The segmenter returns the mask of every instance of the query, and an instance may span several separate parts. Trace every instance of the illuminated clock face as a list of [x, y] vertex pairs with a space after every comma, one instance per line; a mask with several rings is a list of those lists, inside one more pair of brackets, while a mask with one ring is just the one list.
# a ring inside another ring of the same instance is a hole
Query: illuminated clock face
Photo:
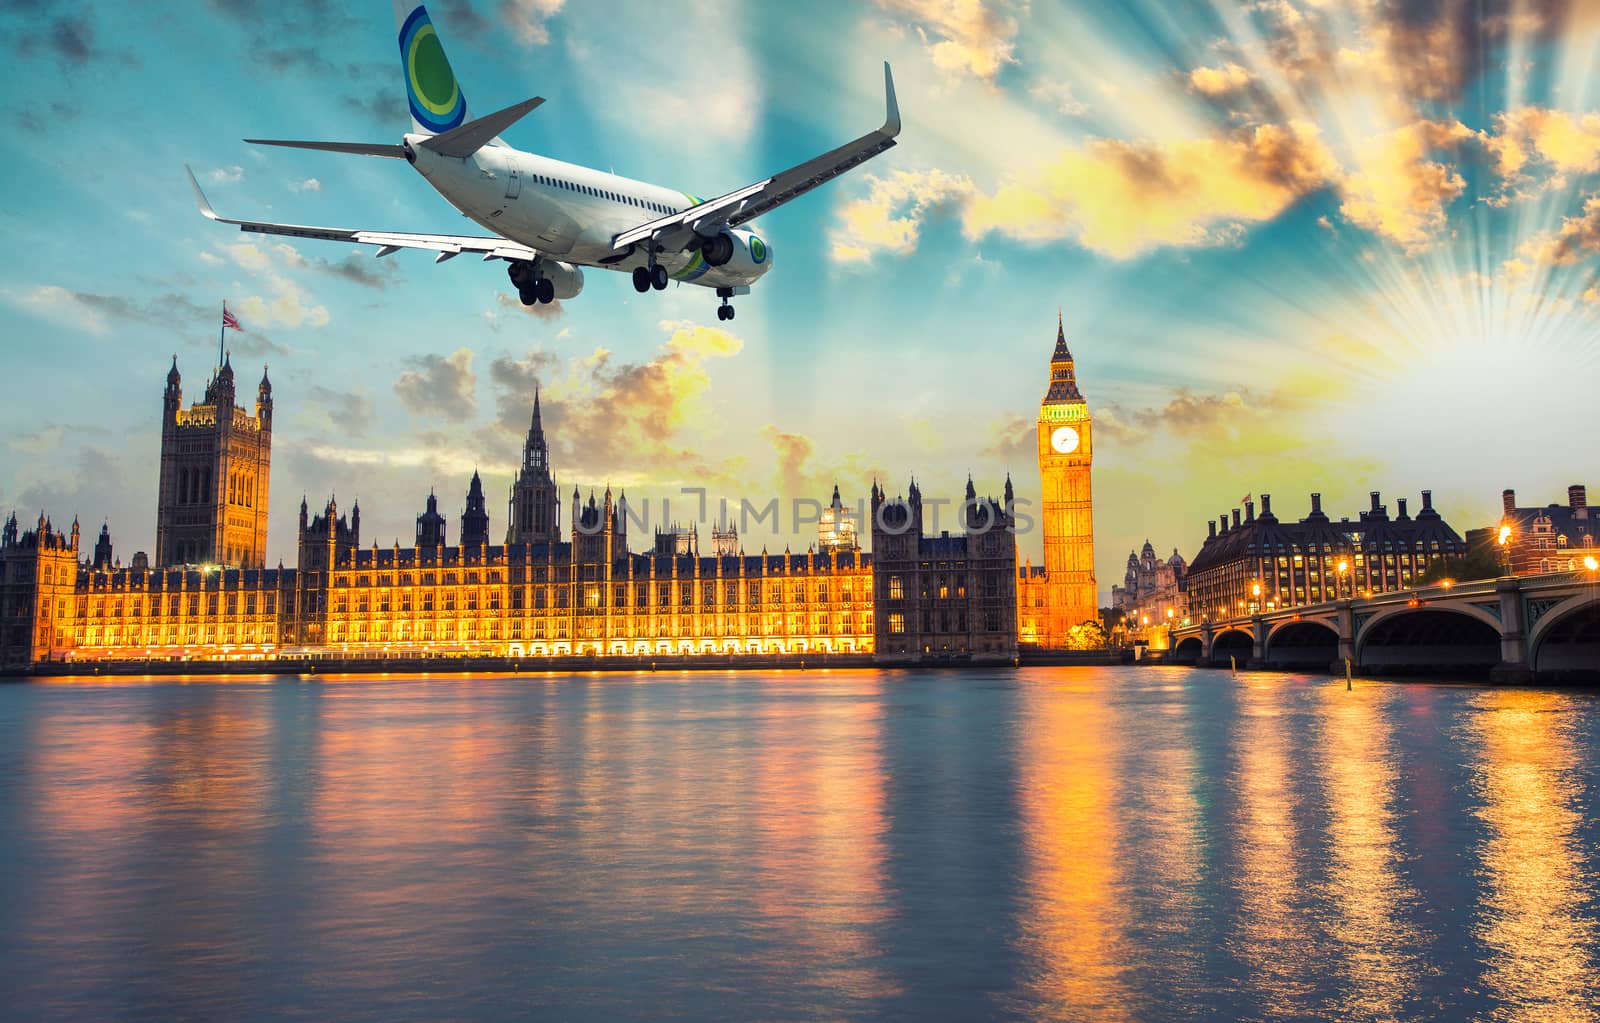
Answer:
[[1080, 438], [1076, 429], [1070, 426], [1060, 426], [1054, 430], [1051, 436], [1051, 443], [1054, 450], [1062, 454], [1070, 454], [1079, 448]]

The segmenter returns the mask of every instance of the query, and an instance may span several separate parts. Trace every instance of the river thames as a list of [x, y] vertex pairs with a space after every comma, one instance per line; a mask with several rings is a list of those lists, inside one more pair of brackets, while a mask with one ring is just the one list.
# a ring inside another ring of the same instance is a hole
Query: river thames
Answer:
[[1061, 1020], [1374, 1019], [1592, 1020], [1600, 994], [1600, 700], [1594, 692], [1333, 681], [1318, 677], [1146, 668], [1007, 671], [600, 675], [416, 679], [35, 682], [0, 686], [0, 1014], [17, 1019], [1039, 1019]]

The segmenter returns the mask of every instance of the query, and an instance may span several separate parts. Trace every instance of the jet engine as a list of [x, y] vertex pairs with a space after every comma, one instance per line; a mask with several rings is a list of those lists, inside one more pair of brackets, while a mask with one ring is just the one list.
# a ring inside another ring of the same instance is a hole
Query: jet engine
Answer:
[[716, 268], [727, 267], [731, 272], [752, 276], [759, 276], [771, 266], [772, 248], [754, 232], [740, 229], [729, 230], [725, 229], [713, 236], [701, 240], [700, 252], [707, 265]]
[[565, 262], [544, 258], [536, 262], [520, 260], [511, 261], [507, 269], [512, 285], [518, 289], [524, 303], [530, 305], [540, 302], [548, 303], [557, 299], [570, 299], [579, 294], [583, 288], [584, 278], [581, 268]]
[[556, 299], [567, 300], [575, 297], [582, 291], [584, 284], [584, 275], [581, 268], [562, 261], [543, 259], [539, 264], [540, 274], [551, 281]]

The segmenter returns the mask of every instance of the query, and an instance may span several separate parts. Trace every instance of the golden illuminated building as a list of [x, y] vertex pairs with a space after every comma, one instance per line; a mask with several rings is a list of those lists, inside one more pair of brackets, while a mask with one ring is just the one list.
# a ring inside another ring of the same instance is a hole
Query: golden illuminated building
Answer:
[[622, 495], [571, 493], [571, 517], [561, 530], [538, 400], [511, 496], [507, 543], [492, 546], [482, 480], [474, 472], [457, 545], [446, 544], [446, 523], [431, 493], [410, 545], [362, 546], [360, 507], [343, 512], [331, 497], [318, 515], [302, 499], [295, 564], [266, 570], [263, 557], [272, 406], [270, 384], [263, 377], [255, 416], [233, 407], [232, 368], [226, 361], [199, 404], [183, 410], [176, 364], [167, 376], [156, 564], [138, 554], [128, 568], [115, 559], [106, 528], [90, 559], [80, 559], [77, 523], [64, 535], [43, 518], [24, 534], [12, 515], [0, 544], [0, 664], [16, 667], [52, 661], [376, 660], [439, 657], [491, 658], [869, 655], [888, 652], [894, 660], [958, 659], [1010, 661], [1016, 654], [1017, 571], [1009, 479], [1005, 504], [977, 497], [969, 479], [960, 535], [922, 536], [921, 495], [913, 485], [910, 502], [892, 502], [874, 485], [874, 545], [888, 561], [875, 580], [874, 556], [860, 549], [856, 522], [836, 489], [819, 520], [818, 544], [806, 552], [746, 555], [731, 523], [712, 528], [710, 553], [700, 554], [698, 527], [665, 526], [645, 554], [629, 550], [628, 525], [647, 526]]
[[1050, 384], [1040, 407], [1036, 430], [1041, 486], [1039, 510], [1043, 535], [1043, 567], [1028, 566], [1020, 575], [1018, 587], [1020, 642], [1046, 648], [1068, 647], [1074, 627], [1099, 620], [1094, 558], [1091, 474], [1093, 455], [1091, 415], [1076, 382], [1074, 362], [1058, 315], [1058, 333], [1050, 364]]
[[235, 405], [234, 373], [228, 356], [206, 389], [203, 401], [183, 409], [181, 383], [175, 355], [164, 393], [157, 520], [156, 565], [162, 567], [199, 564], [259, 568], [265, 565], [273, 403], [271, 385], [265, 370], [259, 385], [255, 414]]
[[1333, 521], [1322, 511], [1321, 494], [1311, 494], [1311, 514], [1297, 522], [1281, 522], [1272, 512], [1270, 495], [1262, 494], [1262, 513], [1257, 516], [1254, 501], [1246, 499], [1243, 519], [1238, 509], [1209, 525], [1209, 535], [1186, 573], [1189, 617], [1219, 620], [1278, 609], [1363, 597], [1404, 589], [1440, 559], [1463, 557], [1467, 545], [1433, 507], [1431, 491], [1424, 490], [1420, 512], [1410, 517], [1405, 499], [1399, 499], [1397, 516], [1391, 518], [1377, 491], [1370, 494], [1371, 507], [1356, 520]]

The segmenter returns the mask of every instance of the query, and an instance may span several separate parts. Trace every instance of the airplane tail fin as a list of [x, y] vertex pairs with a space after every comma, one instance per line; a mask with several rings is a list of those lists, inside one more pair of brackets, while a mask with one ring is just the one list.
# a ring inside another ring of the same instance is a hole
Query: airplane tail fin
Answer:
[[412, 122], [415, 132], [426, 134], [441, 134], [461, 126], [470, 120], [464, 95], [446, 56], [440, 39], [423, 4], [415, 0], [394, 0], [400, 57]]

